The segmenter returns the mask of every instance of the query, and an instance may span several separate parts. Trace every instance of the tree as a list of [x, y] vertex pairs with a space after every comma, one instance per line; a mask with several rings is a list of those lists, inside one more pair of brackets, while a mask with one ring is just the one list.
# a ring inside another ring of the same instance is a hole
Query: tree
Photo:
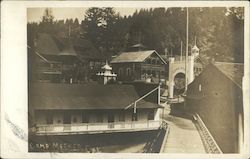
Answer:
[[43, 33], [54, 34], [55, 34], [55, 29], [53, 23], [54, 25], [54, 17], [52, 11], [52, 9], [48, 8], [46, 8], [44, 12], [44, 15], [42, 16], [42, 20], [39, 25], [39, 32]]
[[90, 8], [86, 11], [85, 15], [85, 19], [82, 26], [82, 29], [84, 32], [85, 37], [91, 41], [100, 51], [105, 51], [103, 52], [107, 54], [113, 47], [113, 38], [115, 35], [113, 32], [113, 26], [116, 22], [118, 18], [118, 16], [115, 12], [113, 8], [97, 8], [93, 7], [95, 8]]

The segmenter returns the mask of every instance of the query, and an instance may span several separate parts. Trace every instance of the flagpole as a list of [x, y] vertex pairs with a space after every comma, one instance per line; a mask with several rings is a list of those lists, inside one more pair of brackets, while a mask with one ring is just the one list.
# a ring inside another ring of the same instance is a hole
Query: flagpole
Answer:
[[182, 61], [182, 40], [181, 43], [181, 52], [180, 61]]
[[187, 14], [186, 25], [186, 50], [185, 65], [185, 93], [187, 91], [188, 81], [187, 74], [188, 60], [188, 19], [189, 21], [188, 16], [188, 6], [187, 8], [187, 12], [186, 16]]

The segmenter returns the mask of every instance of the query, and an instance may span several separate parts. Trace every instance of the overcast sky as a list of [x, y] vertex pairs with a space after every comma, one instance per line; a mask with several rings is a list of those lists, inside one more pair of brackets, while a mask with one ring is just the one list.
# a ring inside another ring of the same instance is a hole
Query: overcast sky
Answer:
[[[89, 8], [52, 8], [52, 13], [54, 17], [55, 20], [57, 20], [73, 18], [73, 19], [78, 18], [79, 22], [80, 22], [83, 20], [85, 11]], [[39, 22], [41, 21], [41, 17], [43, 16], [45, 8], [28, 8], [27, 11], [27, 18], [28, 22]], [[115, 8], [115, 11], [120, 13], [121, 16], [128, 15], [132, 15], [136, 10], [137, 9], [139, 10], [140, 8]]]

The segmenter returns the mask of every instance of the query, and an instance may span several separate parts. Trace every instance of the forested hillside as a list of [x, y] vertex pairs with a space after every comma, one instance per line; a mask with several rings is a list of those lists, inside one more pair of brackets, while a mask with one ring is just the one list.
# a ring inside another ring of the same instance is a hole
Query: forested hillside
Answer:
[[[141, 43], [149, 49], [156, 49], [160, 54], [164, 54], [166, 51], [175, 55], [180, 55], [180, 43], [182, 40], [185, 48], [186, 32], [186, 8], [159, 8], [143, 9], [135, 11], [133, 15], [123, 17], [113, 8], [90, 8], [81, 16], [84, 16], [84, 20], [80, 22], [76, 19], [55, 20], [52, 11], [49, 9], [45, 9], [43, 18], [41, 16], [41, 22], [28, 23], [27, 27], [28, 31], [28, 44], [32, 46], [37, 33], [48, 33], [55, 36], [78, 37], [90, 40], [98, 50], [108, 57], [115, 55], [130, 46], [139, 43]], [[244, 56], [244, 12], [243, 8], [215, 8], [189, 8], [189, 48], [194, 45], [194, 38], [196, 37], [197, 41], [197, 45], [200, 49], [200, 53], [205, 55], [218, 61], [243, 62]]]

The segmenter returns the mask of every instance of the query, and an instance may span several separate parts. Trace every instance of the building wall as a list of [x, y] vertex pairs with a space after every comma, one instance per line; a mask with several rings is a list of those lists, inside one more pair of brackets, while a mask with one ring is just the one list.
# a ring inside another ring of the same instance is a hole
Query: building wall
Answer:
[[187, 100], [187, 104], [189, 111], [198, 113], [211, 133], [221, 149], [225, 153], [231, 153], [238, 152], [238, 118], [239, 114], [242, 114], [242, 91], [240, 87], [239, 87], [213, 65], [209, 65], [188, 87], [188, 96], [196, 97]]
[[[133, 62], [119, 63], [114, 63], [112, 64], [113, 72], [115, 72], [118, 76], [117, 75], [117, 80], [122, 81], [126, 81], [141, 80], [145, 79], [145, 75], [152, 75], [152, 80], [153, 78], [155, 82], [158, 82], [160, 78], [161, 79], [166, 79], [167, 74], [166, 71], [166, 67], [160, 59], [159, 57], [153, 54], [152, 56], [147, 58], [144, 62], [132, 63]], [[128, 74], [128, 69], [130, 69], [130, 74]]]
[[[65, 114], [70, 114], [71, 124], [77, 124], [82, 123], [82, 111], [78, 110], [77, 111], [71, 110], [67, 111], [55, 110], [51, 111], [47, 110], [48, 111], [36, 111], [35, 118], [36, 116], [36, 124], [47, 124], [47, 115], [50, 114], [52, 115], [52, 124], [63, 124], [64, 116], [65, 112], [67, 113]], [[87, 115], [88, 113], [89, 119], [89, 123], [98, 123], [98, 116], [102, 115], [102, 122], [100, 123], [108, 123], [108, 114], [110, 113], [114, 114], [114, 122], [122, 122], [119, 119], [120, 114], [124, 114], [125, 122], [131, 122], [132, 120], [132, 115], [134, 111], [133, 109], [129, 109], [127, 110], [93, 110], [85, 111]], [[154, 113], [154, 120], [160, 120], [159, 115], [159, 109], [136, 109], [137, 117], [138, 121], [148, 121], [148, 113], [151, 111], [155, 112]]]

